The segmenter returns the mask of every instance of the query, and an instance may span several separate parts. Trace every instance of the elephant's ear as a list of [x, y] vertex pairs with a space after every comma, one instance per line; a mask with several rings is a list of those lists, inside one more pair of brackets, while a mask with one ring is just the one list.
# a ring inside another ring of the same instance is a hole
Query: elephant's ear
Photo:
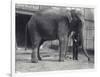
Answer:
[[79, 11], [76, 11], [77, 15], [80, 19], [82, 23], [81, 33], [83, 45], [85, 48], [86, 46], [85, 45], [85, 41], [83, 39], [87, 39], [85, 38], [86, 34], [84, 28], [85, 30], [85, 20], [84, 9], [83, 9]]
[[78, 17], [79, 17], [82, 22], [83, 25], [84, 23], [85, 18], [84, 15], [84, 9], [79, 9], [81, 10], [76, 10], [76, 13]]
[[69, 21], [70, 23], [72, 19], [70, 10], [66, 10], [66, 16], [68, 17]]

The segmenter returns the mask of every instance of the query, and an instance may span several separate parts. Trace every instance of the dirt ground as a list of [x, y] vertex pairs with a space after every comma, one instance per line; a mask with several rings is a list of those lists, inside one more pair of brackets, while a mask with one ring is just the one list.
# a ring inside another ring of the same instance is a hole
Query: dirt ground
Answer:
[[46, 48], [40, 49], [40, 54], [42, 58], [42, 61], [40, 61], [37, 63], [31, 63], [31, 54], [32, 50], [31, 49], [27, 49], [25, 52], [24, 48], [18, 48], [16, 51], [16, 57], [15, 55], [16, 59], [15, 68], [16, 72], [36, 72], [45, 71], [49, 71], [64, 70], [69, 70], [84, 69], [93, 69], [94, 67], [94, 56], [92, 55], [90, 55], [91, 59], [92, 60], [88, 62], [87, 58], [83, 55], [85, 54], [80, 53], [79, 55], [79, 59], [78, 61], [74, 60], [72, 60], [72, 53], [69, 52], [64, 62], [60, 62], [58, 61], [59, 57], [57, 56], [59, 56], [59, 52], [56, 50]]

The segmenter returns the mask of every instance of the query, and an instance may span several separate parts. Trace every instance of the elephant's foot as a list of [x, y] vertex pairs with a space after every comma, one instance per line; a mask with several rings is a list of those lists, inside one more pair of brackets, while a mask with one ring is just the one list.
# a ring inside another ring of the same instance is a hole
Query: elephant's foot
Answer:
[[38, 63], [38, 59], [31, 59], [31, 62], [34, 63]]
[[59, 58], [59, 62], [64, 62], [64, 58]]
[[64, 62], [64, 60], [59, 60], [59, 62]]

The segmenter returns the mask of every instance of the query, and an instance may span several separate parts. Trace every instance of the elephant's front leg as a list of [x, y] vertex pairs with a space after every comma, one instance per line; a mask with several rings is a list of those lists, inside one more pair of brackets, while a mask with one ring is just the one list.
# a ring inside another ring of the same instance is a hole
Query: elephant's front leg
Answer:
[[69, 37], [65, 36], [61, 38], [59, 42], [60, 47], [59, 60], [60, 61], [64, 61], [65, 57], [65, 53], [67, 49], [67, 46], [68, 38]]
[[38, 61], [38, 57], [36, 56], [38, 56], [37, 52], [38, 50], [37, 46], [36, 48], [32, 48], [31, 59], [32, 64], [33, 63], [37, 63]]

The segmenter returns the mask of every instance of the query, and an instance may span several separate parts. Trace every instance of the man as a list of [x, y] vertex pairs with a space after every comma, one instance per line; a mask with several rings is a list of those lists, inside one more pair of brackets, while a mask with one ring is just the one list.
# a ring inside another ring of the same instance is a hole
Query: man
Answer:
[[73, 41], [73, 60], [78, 60], [78, 58], [79, 46], [82, 45], [82, 22], [80, 18], [78, 16], [75, 10], [71, 10], [71, 16], [72, 18], [70, 26], [70, 30]]

